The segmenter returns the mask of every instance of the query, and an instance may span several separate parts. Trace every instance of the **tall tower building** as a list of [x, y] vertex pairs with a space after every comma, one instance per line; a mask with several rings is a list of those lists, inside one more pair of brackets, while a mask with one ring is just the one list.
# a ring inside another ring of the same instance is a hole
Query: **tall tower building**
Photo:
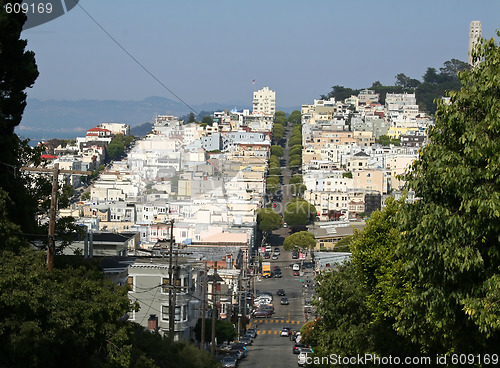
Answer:
[[260, 112], [268, 114], [275, 114], [276, 110], [276, 92], [271, 90], [267, 87], [265, 87], [253, 93], [253, 113], [258, 113]]
[[470, 26], [469, 33], [469, 37], [468, 58], [468, 62], [472, 67], [472, 58], [471, 53], [475, 46], [475, 44], [482, 36], [482, 26], [481, 21], [471, 21]]

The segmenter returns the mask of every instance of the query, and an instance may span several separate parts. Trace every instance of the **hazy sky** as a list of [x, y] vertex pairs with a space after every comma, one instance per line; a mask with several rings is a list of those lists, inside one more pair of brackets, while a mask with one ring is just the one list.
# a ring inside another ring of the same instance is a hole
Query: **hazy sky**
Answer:
[[[129, 52], [170, 89], [190, 105], [210, 102], [251, 105], [252, 91], [268, 86], [277, 92], [277, 108], [312, 103], [313, 99], [329, 92], [334, 84], [355, 88], [369, 87], [376, 80], [392, 85], [398, 72], [420, 80], [428, 67], [440, 68], [444, 62], [453, 58], [467, 62], [469, 25], [472, 20], [481, 20], [484, 38], [491, 38], [500, 27], [500, 0], [412, 0], [369, 1], [361, 0], [248, 0], [188, 0], [180, 1], [158, 0], [80, 0], [80, 4]], [[66, 14], [48, 23], [23, 32], [22, 36], [28, 40], [28, 48], [35, 52], [40, 74], [33, 89], [28, 92], [29, 97], [43, 99], [99, 99], [140, 100], [151, 95], [176, 99], [132, 60], [78, 6]]]

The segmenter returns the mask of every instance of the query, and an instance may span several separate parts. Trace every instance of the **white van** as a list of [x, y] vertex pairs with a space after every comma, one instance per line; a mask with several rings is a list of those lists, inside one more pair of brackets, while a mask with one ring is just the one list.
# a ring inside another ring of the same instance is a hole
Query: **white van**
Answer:
[[300, 264], [296, 263], [297, 264], [293, 264], [292, 269], [294, 271], [300, 271]]

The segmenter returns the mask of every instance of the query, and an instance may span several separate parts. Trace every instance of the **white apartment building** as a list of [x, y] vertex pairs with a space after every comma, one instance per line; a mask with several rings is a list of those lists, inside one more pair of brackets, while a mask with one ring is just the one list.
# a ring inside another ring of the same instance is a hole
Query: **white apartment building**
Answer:
[[268, 114], [275, 114], [276, 110], [276, 92], [269, 89], [269, 87], [265, 87], [253, 93], [253, 109], [252, 113], [260, 113], [260, 112]]

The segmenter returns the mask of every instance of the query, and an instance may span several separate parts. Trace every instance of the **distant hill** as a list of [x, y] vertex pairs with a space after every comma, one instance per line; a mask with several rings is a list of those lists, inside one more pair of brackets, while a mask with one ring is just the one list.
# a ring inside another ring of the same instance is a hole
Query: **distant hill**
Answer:
[[[62, 100], [49, 100], [29, 99], [20, 125], [16, 129], [16, 133], [23, 137], [31, 138], [35, 140], [57, 138], [63, 139], [74, 138], [81, 135], [87, 130], [103, 122], [116, 122], [129, 124], [132, 128], [147, 123], [151, 123], [154, 117], [159, 114], [172, 115], [180, 117], [189, 114], [190, 110], [183, 104], [164, 97], [149, 97], [139, 101], [95, 100], [80, 100], [76, 101]], [[240, 111], [250, 106], [229, 105], [221, 103], [205, 103], [200, 105], [191, 105], [197, 112], [208, 111], [220, 111], [226, 109], [236, 109]], [[280, 108], [279, 110], [290, 112], [296, 109], [300, 110], [300, 106], [292, 108]]]
[[152, 131], [153, 123], [145, 123], [140, 125], [132, 127], [131, 128], [131, 135], [135, 136], [136, 137], [143, 137]]

